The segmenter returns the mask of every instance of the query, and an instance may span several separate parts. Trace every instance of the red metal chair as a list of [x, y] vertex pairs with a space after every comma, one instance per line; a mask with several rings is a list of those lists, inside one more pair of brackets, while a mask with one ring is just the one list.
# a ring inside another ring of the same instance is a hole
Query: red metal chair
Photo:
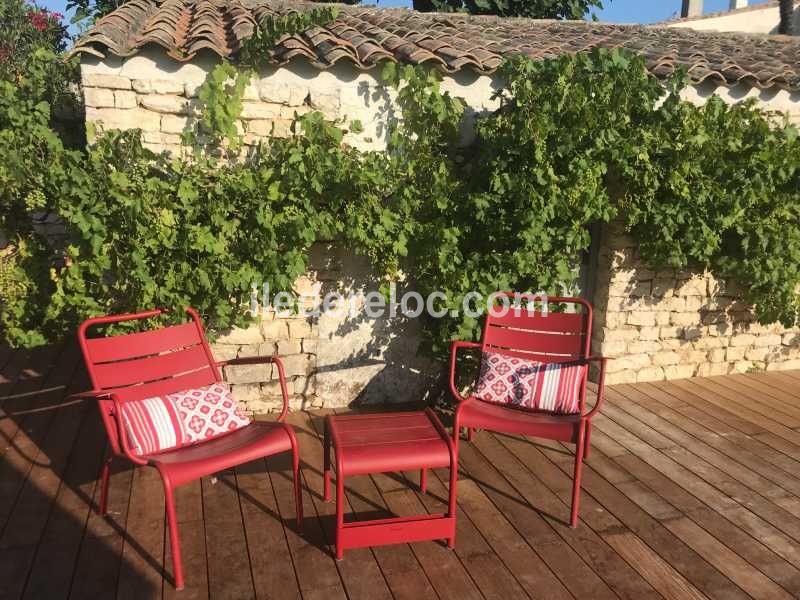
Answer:
[[[149, 465], [157, 469], [163, 481], [176, 589], [182, 589], [184, 584], [173, 490], [179, 486], [208, 475], [267, 456], [291, 450], [293, 457], [293, 472], [298, 530], [302, 522], [302, 504], [299, 473], [299, 458], [296, 437], [291, 427], [283, 422], [288, 409], [288, 402], [283, 365], [277, 356], [243, 358], [217, 362], [213, 359], [200, 318], [194, 309], [186, 309], [192, 320], [182, 324], [131, 334], [92, 338], [86, 337], [87, 330], [93, 326], [152, 318], [162, 314], [161, 310], [88, 319], [79, 328], [78, 339], [94, 390], [74, 395], [97, 400], [112, 452], [103, 465], [99, 511], [105, 516], [111, 462], [116, 458], [125, 459], [137, 465]], [[205, 442], [144, 456], [134, 454], [131, 450], [122, 420], [121, 404], [129, 402], [201, 387], [222, 381], [219, 366], [253, 364], [270, 362], [277, 366], [283, 398], [283, 409], [276, 422], [257, 422]]]
[[[452, 394], [459, 402], [455, 412], [453, 432], [456, 448], [462, 427], [467, 428], [467, 436], [471, 442], [474, 428], [539, 437], [576, 444], [570, 526], [577, 526], [582, 464], [584, 458], [588, 458], [592, 418], [603, 404], [606, 358], [589, 355], [592, 321], [592, 307], [583, 298], [551, 297], [546, 300], [549, 307], [568, 304], [575, 306], [576, 312], [548, 312], [545, 317], [541, 308], [512, 308], [504, 314], [501, 307], [495, 306], [487, 312], [481, 343], [455, 341], [451, 347], [450, 384]], [[563, 415], [487, 402], [475, 396], [464, 398], [455, 385], [457, 351], [462, 348], [478, 348], [483, 352], [493, 352], [540, 362], [555, 363], [586, 364], [597, 360], [600, 364], [597, 399], [595, 406], [587, 414], [585, 399], [588, 368], [584, 374], [580, 390], [579, 413]], [[540, 301], [539, 296], [509, 292], [499, 295], [508, 298], [512, 307], [522, 302]]]

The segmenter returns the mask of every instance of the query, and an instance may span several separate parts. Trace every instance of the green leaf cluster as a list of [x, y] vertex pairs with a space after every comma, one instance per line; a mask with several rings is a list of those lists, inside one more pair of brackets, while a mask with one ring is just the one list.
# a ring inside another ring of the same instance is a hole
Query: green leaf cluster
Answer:
[[[574, 283], [580, 258], [590, 244], [589, 225], [620, 218], [640, 244], [642, 254], [653, 267], [710, 269], [718, 277], [738, 280], [763, 321], [797, 322], [800, 275], [800, 149], [796, 130], [748, 102], [732, 105], [713, 98], [700, 108], [679, 98], [686, 80], [678, 75], [667, 86], [648, 75], [642, 58], [620, 51], [597, 50], [540, 62], [515, 57], [502, 66], [497, 111], [477, 115], [443, 89], [437, 72], [387, 63], [382, 73], [386, 86], [394, 86], [401, 117], [391, 129], [387, 152], [360, 152], [348, 145], [345, 128], [313, 112], [298, 119], [290, 138], [269, 140], [240, 162], [198, 152], [187, 158], [152, 154], [141, 145], [138, 132], [109, 132], [84, 152], [69, 150], [49, 126], [49, 105], [37, 90], [35, 70], [18, 85], [0, 81], [0, 226], [12, 250], [0, 258], [0, 336], [15, 345], [33, 345], [68, 334], [85, 316], [158, 307], [198, 307], [212, 327], [220, 329], [246, 321], [250, 285], [268, 282], [273, 291], [290, 290], [295, 279], [307, 270], [309, 248], [318, 240], [339, 239], [368, 256], [387, 279], [409, 279], [422, 293], [443, 292], [437, 308], [460, 309], [465, 293], [515, 289], [557, 293]], [[236, 139], [242, 89], [241, 70], [224, 64], [213, 72], [202, 92], [204, 131], [229, 144]], [[461, 312], [426, 324], [434, 346], [454, 337], [475, 337], [478, 324]], [[64, 220], [61, 241], [43, 235], [32, 216], [54, 212]]]

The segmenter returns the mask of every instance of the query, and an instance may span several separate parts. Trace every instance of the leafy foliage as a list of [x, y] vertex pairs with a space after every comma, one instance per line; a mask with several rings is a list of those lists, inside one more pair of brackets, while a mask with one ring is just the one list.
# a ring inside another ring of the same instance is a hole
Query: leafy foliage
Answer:
[[413, 9], [424, 12], [467, 12], [473, 14], [512, 16], [525, 17], [539, 19], [558, 19], [575, 20], [582, 19], [593, 9], [603, 9], [602, 0], [413, 0]]
[[[319, 113], [309, 113], [294, 123], [295, 135], [260, 146], [243, 162], [197, 153], [189, 160], [153, 154], [141, 146], [137, 132], [110, 132], [83, 153], [68, 150], [49, 128], [49, 105], [41, 100], [42, 70], [34, 65], [18, 85], [0, 84], [0, 227], [13, 240], [14, 258], [6, 264], [0, 320], [1, 336], [15, 345], [32, 345], [65, 335], [85, 316], [160, 306], [199, 308], [213, 328], [244, 322], [251, 283], [268, 282], [273, 291], [288, 290], [307, 267], [308, 249], [317, 240], [338, 237], [368, 256], [388, 278], [407, 276], [422, 292], [441, 291], [438, 308], [456, 309], [468, 291], [490, 292], [508, 288], [555, 292], [574, 281], [576, 259], [589, 245], [588, 224], [622, 218], [654, 266], [705, 268], [743, 284], [763, 321], [797, 322], [800, 273], [800, 151], [797, 132], [749, 103], [729, 106], [714, 98], [701, 108], [681, 100], [682, 78], [671, 81], [667, 90], [645, 72], [643, 59], [618, 51], [597, 51], [535, 63], [521, 58], [508, 61], [501, 70], [505, 86], [496, 93], [501, 108], [476, 120], [474, 140], [464, 146], [463, 134], [473, 119], [462, 101], [441, 90], [439, 76], [433, 71], [387, 64], [382, 73], [387, 85], [395, 86], [402, 117], [391, 130], [388, 152], [359, 152], [345, 143], [342, 124], [326, 122]], [[240, 71], [227, 64], [215, 70], [201, 94], [205, 133], [236, 146]], [[433, 343], [476, 334], [477, 323], [462, 314], [428, 323]], [[29, 216], [54, 210], [65, 220], [62, 245], [41, 234]]]

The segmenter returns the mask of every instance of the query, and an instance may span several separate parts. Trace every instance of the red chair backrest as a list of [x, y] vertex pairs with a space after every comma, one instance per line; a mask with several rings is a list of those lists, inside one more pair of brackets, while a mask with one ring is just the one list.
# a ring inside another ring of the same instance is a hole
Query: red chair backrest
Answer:
[[[199, 315], [192, 309], [186, 309], [192, 320], [185, 323], [137, 333], [93, 338], [87, 338], [87, 330], [94, 326], [137, 320], [146, 320], [162, 314], [161, 309], [141, 313], [98, 317], [85, 320], [79, 328], [78, 336], [86, 367], [94, 389], [114, 392], [121, 402], [137, 400], [204, 386], [221, 381], [221, 377], [208, 345]], [[119, 452], [116, 423], [113, 417], [113, 402], [109, 400], [100, 400], [101, 415], [115, 452]]]
[[[508, 308], [497, 306], [490, 307], [486, 316], [481, 345], [481, 352], [494, 352], [540, 362], [568, 362], [588, 358], [590, 351], [592, 320], [592, 308], [590, 303], [580, 298], [570, 297], [547, 297], [531, 294], [505, 292], [498, 295], [500, 299], [506, 296]], [[586, 381], [585, 376], [581, 393], [581, 412], [584, 408]], [[574, 312], [553, 312], [563, 306], [571, 306]]]

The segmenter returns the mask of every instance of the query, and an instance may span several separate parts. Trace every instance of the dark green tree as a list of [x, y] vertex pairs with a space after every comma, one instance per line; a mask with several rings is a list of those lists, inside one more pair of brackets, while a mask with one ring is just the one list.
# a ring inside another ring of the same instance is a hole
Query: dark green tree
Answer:
[[413, 9], [424, 12], [465, 12], [473, 14], [526, 17], [530, 18], [543, 19], [576, 20], [582, 19], [594, 9], [603, 9], [602, 0], [413, 0]]

